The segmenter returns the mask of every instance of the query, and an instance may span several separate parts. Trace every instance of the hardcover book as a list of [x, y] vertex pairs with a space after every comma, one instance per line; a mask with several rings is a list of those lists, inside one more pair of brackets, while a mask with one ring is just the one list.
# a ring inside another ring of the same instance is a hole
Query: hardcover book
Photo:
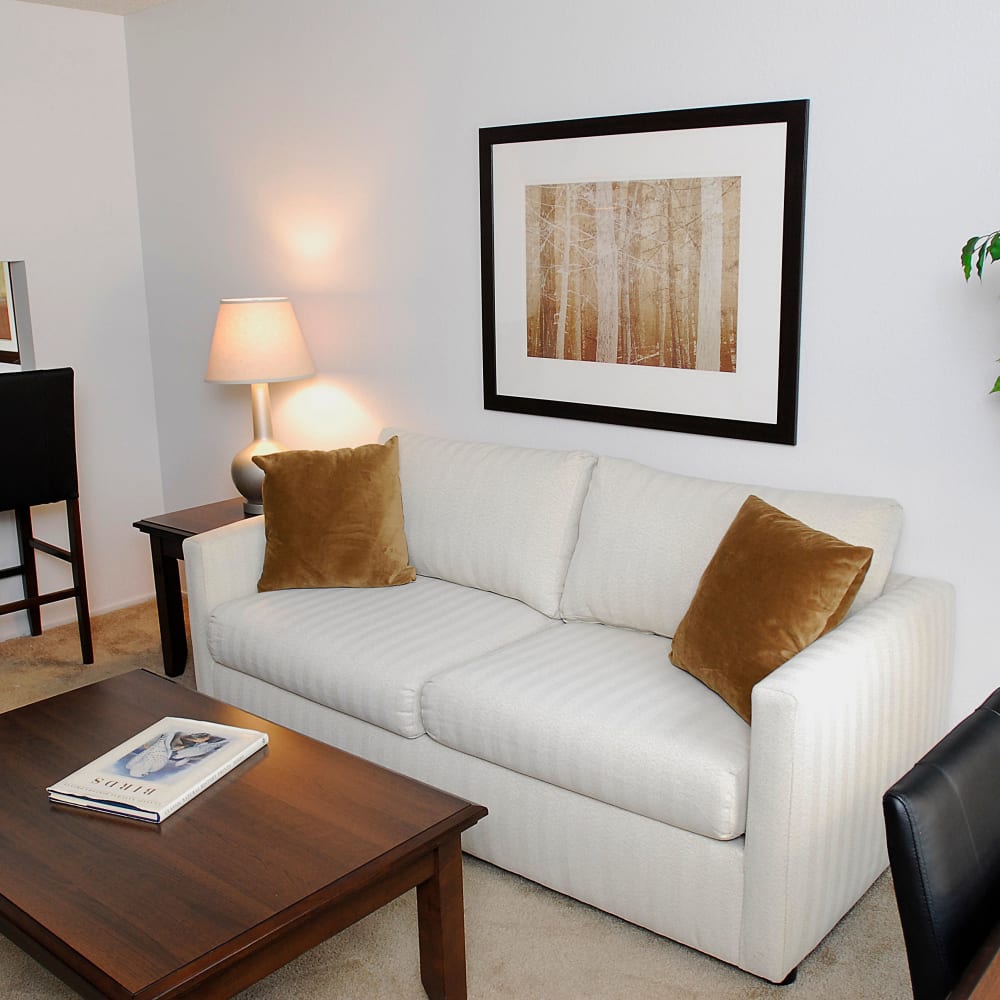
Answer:
[[52, 802], [159, 823], [268, 743], [268, 735], [262, 732], [191, 719], [167, 717], [154, 724], [48, 788], [48, 796]]

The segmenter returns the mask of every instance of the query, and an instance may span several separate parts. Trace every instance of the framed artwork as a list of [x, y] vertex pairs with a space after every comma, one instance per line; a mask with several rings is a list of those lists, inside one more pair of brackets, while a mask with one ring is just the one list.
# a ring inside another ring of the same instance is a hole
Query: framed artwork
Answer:
[[484, 128], [480, 132], [484, 406], [490, 409], [789, 444], [795, 444], [808, 101], [800, 100]]
[[20, 363], [20, 353], [18, 345], [17, 330], [9, 262], [3, 260], [0, 264], [0, 362], [15, 363]]

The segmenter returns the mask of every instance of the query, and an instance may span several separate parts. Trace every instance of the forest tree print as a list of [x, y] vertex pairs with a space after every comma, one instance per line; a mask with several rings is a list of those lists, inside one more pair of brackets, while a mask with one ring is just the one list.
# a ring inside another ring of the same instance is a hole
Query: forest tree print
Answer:
[[740, 201], [740, 177], [669, 178], [526, 186], [527, 354], [532, 357], [728, 372], [736, 371]]

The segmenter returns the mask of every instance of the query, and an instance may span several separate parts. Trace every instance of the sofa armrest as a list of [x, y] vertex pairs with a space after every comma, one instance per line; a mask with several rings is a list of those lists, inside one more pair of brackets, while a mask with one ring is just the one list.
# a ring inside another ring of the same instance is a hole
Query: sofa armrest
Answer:
[[927, 579], [894, 577], [878, 598], [760, 682], [753, 691], [741, 966], [773, 981], [781, 981], [819, 942], [888, 865], [881, 803], [883, 792], [946, 732], [954, 646], [954, 591], [949, 584]]
[[265, 548], [264, 517], [247, 519], [187, 538], [183, 543], [189, 614], [195, 670], [200, 690], [212, 694], [211, 670], [213, 663], [207, 644], [208, 623], [212, 610], [224, 602], [255, 593], [263, 564]]

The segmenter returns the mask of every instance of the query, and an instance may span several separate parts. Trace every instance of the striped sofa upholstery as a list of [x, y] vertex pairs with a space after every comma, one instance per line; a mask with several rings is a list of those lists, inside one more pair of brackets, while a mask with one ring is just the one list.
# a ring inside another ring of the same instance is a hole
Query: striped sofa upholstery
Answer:
[[[951, 586], [893, 569], [902, 513], [894, 501], [726, 483], [681, 476], [607, 456], [445, 440], [399, 430], [398, 434], [406, 535], [417, 582], [397, 589], [256, 592], [266, 542], [260, 520], [243, 521], [185, 541], [186, 572], [197, 681], [203, 691], [489, 807], [489, 817], [464, 836], [466, 851], [770, 980], [782, 981], [887, 867], [880, 796], [945, 731], [955, 616]], [[871, 570], [847, 620], [760, 682], [753, 690], [753, 725], [748, 725], [710, 690], [669, 662], [670, 640], [707, 563], [740, 505], [751, 492], [815, 527], [875, 550]]]

